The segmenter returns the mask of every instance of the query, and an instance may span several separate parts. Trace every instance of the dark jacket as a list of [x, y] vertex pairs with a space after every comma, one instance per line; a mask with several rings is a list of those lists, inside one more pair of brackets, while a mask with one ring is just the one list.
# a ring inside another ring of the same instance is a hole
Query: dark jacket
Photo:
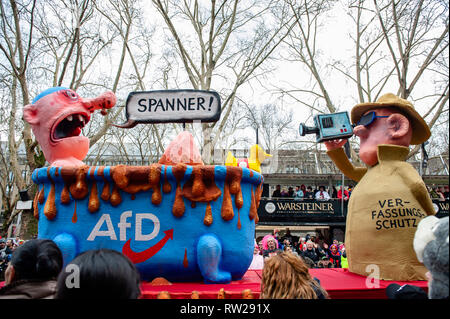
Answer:
[[316, 248], [314, 248], [310, 250], [306, 249], [306, 250], [302, 252], [302, 257], [306, 258], [307, 257], [314, 261], [316, 264], [319, 261], [320, 257], [320, 255]]
[[42, 281], [23, 280], [19, 280], [0, 288], [0, 299], [53, 299], [56, 292], [56, 280]]

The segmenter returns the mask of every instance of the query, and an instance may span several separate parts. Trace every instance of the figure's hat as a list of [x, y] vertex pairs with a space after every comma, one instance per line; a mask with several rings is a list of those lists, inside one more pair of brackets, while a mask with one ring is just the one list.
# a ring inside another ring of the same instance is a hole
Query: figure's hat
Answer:
[[427, 140], [431, 134], [429, 126], [415, 109], [412, 103], [391, 93], [387, 93], [382, 96], [375, 102], [362, 103], [354, 106], [351, 112], [351, 120], [353, 124], [356, 124], [364, 113], [369, 110], [381, 108], [391, 107], [397, 109], [410, 120], [413, 132], [411, 141], [410, 143], [414, 145], [421, 144]]

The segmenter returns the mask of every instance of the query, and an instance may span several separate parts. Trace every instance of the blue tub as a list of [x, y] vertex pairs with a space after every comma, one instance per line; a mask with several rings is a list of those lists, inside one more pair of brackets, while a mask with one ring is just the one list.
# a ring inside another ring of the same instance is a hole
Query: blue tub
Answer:
[[63, 252], [65, 265], [80, 253], [91, 249], [108, 248], [122, 252], [132, 260], [140, 272], [142, 281], [150, 281], [159, 276], [174, 282], [203, 280], [207, 283], [225, 283], [242, 278], [251, 263], [253, 254], [255, 226], [258, 220], [257, 209], [262, 190], [262, 175], [247, 168], [220, 166], [192, 166], [184, 165], [170, 166], [155, 164], [149, 166], [107, 166], [71, 168], [47, 167], [34, 170], [32, 180], [40, 186], [34, 201], [34, 214], [38, 220], [38, 237], [54, 240]]

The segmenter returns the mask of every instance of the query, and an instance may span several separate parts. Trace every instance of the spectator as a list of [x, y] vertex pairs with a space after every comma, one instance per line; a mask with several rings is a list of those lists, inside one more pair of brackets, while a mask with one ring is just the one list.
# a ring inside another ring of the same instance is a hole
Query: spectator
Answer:
[[332, 193], [331, 198], [338, 198], [338, 192], [335, 186], [333, 186], [332, 189]]
[[274, 237], [273, 238], [272, 236], [267, 239], [267, 249], [263, 251], [263, 256], [264, 258], [268, 258], [273, 256], [279, 253], [281, 250], [277, 248], [277, 242]]
[[259, 253], [261, 256], [264, 249], [263, 246], [263, 241], [261, 240], [258, 242]]
[[314, 193], [311, 186], [308, 186], [306, 191], [304, 195], [304, 198], [307, 199], [314, 199]]
[[279, 198], [277, 197], [281, 197], [281, 187], [280, 185], [276, 185], [276, 188], [272, 195], [272, 197]]
[[283, 237], [282, 236], [283, 242], [286, 238], [291, 244], [293, 241], [293, 236], [292, 236], [289, 228], [286, 228], [285, 231], [285, 233]]
[[296, 190], [294, 194], [294, 198], [295, 200], [299, 200], [303, 199], [304, 195], [303, 191], [301, 190], [300, 186], [296, 186]]
[[431, 199], [439, 199], [441, 198], [439, 194], [436, 191], [436, 189], [433, 184], [433, 187], [427, 187], [429, 188], [429, 192]]
[[348, 188], [349, 197], [350, 197], [354, 187], [352, 186], [354, 185], [349, 185]]
[[441, 187], [437, 187], [436, 190], [437, 195], [438, 193], [439, 199], [440, 200], [445, 200], [445, 197], [443, 193], [443, 188]]
[[281, 240], [279, 234], [279, 229], [275, 228], [273, 231], [272, 235], [276, 240], [278, 244]]
[[293, 198], [294, 196], [294, 192], [293, 187], [290, 187], [288, 188], [287, 197]]
[[290, 253], [283, 252], [267, 260], [262, 273], [261, 288], [260, 299], [326, 299], [328, 296], [327, 292], [321, 287], [318, 281], [310, 276], [308, 268], [303, 260]]
[[256, 239], [255, 241], [254, 250], [253, 254], [253, 258], [251, 264], [250, 263], [249, 269], [256, 269], [258, 270], [263, 269], [264, 263], [264, 257], [262, 256], [258, 246], [256, 243]]
[[62, 268], [63, 264], [63, 259], [61, 251], [53, 241], [49, 240], [36, 239], [28, 241], [14, 251], [12, 257], [5, 274], [5, 286], [0, 289], [0, 299], [49, 299], [53, 298], [56, 292], [56, 279]]
[[6, 252], [6, 243], [5, 239], [0, 239], [0, 258], [2, 258], [6, 255], [5, 250]]
[[0, 281], [4, 281], [4, 273], [8, 265], [8, 261], [7, 256], [5, 252], [6, 248], [6, 240], [4, 239], [0, 239]]
[[330, 261], [331, 262], [333, 263], [334, 268], [341, 268], [341, 254], [338, 249], [338, 247], [336, 244], [332, 244], [330, 247], [329, 255]]
[[8, 239], [6, 242], [5, 254], [8, 255], [12, 254], [12, 253], [14, 249], [14, 244], [12, 239]]
[[444, 185], [444, 190], [443, 194], [445, 199], [449, 199], [449, 187], [447, 184], [445, 187]]
[[337, 198], [340, 199], [344, 199], [342, 200], [347, 201], [349, 198], [349, 193], [341, 184], [339, 191], [337, 193]]
[[283, 188], [281, 192], [281, 197], [288, 197], [288, 193], [286, 189], [287, 188]]
[[306, 250], [300, 255], [304, 258], [310, 258], [316, 265], [319, 260], [320, 258], [321, 257], [319, 252], [317, 249], [317, 245], [310, 241], [309, 240], [306, 244]]
[[[108, 249], [100, 249], [86, 251], [78, 256], [67, 265], [58, 278], [56, 299], [137, 299], [140, 295], [140, 279], [139, 274], [135, 266], [129, 259], [119, 252]], [[75, 280], [71, 281], [70, 275], [74, 273], [73, 269], [79, 269], [79, 281], [77, 286]], [[69, 281], [75, 286], [67, 285]], [[75, 268], [68, 268], [70, 266]]]
[[298, 252], [300, 256], [305, 249], [306, 251], [305, 238], [300, 238], [297, 246], [297, 252]]
[[348, 262], [346, 252], [345, 246], [344, 246], [341, 251], [341, 267], [344, 268], [348, 268]]
[[297, 252], [293, 250], [292, 246], [288, 245], [285, 245], [283, 251], [285, 252], [292, 253], [294, 256], [299, 257], [300, 257]]
[[325, 187], [321, 185], [319, 188], [319, 191], [316, 193], [315, 198], [318, 200], [329, 200], [330, 198], [329, 193], [325, 191]]
[[300, 189], [303, 193], [304, 196], [307, 190], [306, 187], [303, 183], [300, 187]]
[[325, 256], [318, 262], [317, 267], [318, 268], [333, 268], [333, 262], [332, 264], [327, 256]]

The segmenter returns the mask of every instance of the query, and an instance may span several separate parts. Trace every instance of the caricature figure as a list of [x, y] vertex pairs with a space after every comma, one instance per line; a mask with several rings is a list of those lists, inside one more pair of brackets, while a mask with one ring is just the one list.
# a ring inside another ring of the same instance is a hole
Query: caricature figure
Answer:
[[410, 102], [389, 93], [379, 98], [376, 102], [358, 104], [351, 110], [351, 121], [355, 125], [354, 134], [360, 138], [359, 157], [368, 167], [354, 167], [348, 159], [342, 147], [347, 140], [337, 140], [325, 142], [327, 153], [344, 175], [358, 183], [349, 199], [345, 240], [349, 266], [349, 271], [366, 276], [370, 275], [386, 280], [426, 280], [425, 274], [427, 270], [417, 259], [413, 247], [414, 234], [421, 219], [435, 213], [425, 185], [417, 171], [406, 161], [410, 144], [416, 145], [425, 142], [431, 135], [429, 127]]
[[89, 122], [91, 114], [97, 109], [101, 109], [103, 115], [105, 110], [113, 107], [117, 101], [114, 92], [108, 91], [97, 97], [92, 99], [83, 99], [77, 93], [70, 89], [62, 87], [53, 87], [42, 92], [33, 100], [31, 104], [24, 106], [23, 115], [24, 120], [30, 124], [36, 139], [40, 145], [46, 159], [51, 166], [80, 166], [84, 165], [82, 161], [85, 157], [89, 149], [89, 139], [84, 136], [80, 136], [82, 128]]

